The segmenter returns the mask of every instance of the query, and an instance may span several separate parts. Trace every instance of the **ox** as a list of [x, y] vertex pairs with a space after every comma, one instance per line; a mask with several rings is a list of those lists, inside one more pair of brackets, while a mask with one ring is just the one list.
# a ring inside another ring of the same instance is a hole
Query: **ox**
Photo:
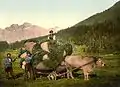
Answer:
[[79, 55], [70, 55], [72, 56], [67, 56], [65, 59], [65, 64], [67, 68], [67, 77], [70, 78], [68, 77], [74, 78], [72, 74], [72, 68], [74, 68], [81, 69], [83, 72], [84, 76], [84, 80], [89, 80], [89, 74], [93, 71], [95, 67], [101, 67], [105, 66], [105, 64], [100, 57], [96, 58], [98, 57], [88, 56], [83, 57]]

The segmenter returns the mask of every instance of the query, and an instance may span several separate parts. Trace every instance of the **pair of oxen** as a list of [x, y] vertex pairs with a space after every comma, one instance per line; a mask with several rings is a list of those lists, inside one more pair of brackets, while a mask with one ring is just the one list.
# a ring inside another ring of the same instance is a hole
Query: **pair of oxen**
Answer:
[[[61, 50], [61, 55], [63, 55], [58, 57], [62, 57], [62, 59], [59, 65], [53, 70], [51, 70], [47, 77], [48, 77], [49, 80], [54, 79], [55, 81], [58, 76], [67, 75], [67, 78], [74, 78], [73, 74], [71, 73], [76, 69], [78, 69], [83, 71], [84, 76], [84, 80], [89, 80], [89, 74], [95, 69], [93, 68], [103, 67], [105, 64], [101, 58], [103, 57], [86, 56], [77, 55], [73, 55], [72, 53], [72, 49], [71, 46], [72, 48], [71, 44], [65, 44], [59, 48], [61, 48], [62, 49], [58, 49], [56, 50]], [[35, 42], [27, 42], [24, 44], [24, 48], [30, 52], [33, 53], [33, 49], [36, 44], [42, 48], [43, 51], [44, 49], [44, 51], [49, 53], [50, 52], [48, 46], [48, 42], [46, 42], [39, 44]], [[45, 54], [42, 59], [43, 61], [41, 61], [41, 57], [39, 62], [39, 57], [37, 60], [37, 65], [36, 63], [35, 68], [36, 69], [35, 71], [40, 74], [41, 73], [45, 70], [45, 71], [49, 70], [48, 71], [50, 70], [49, 67], [46, 66], [43, 62], [44, 60], [49, 60], [49, 58], [47, 54]], [[26, 55], [25, 53], [20, 56], [23, 58], [24, 58], [27, 54]], [[23, 66], [26, 66], [26, 64], [24, 61]], [[61, 73], [58, 72], [63, 72], [61, 71], [65, 71], [65, 72], [61, 74]], [[34, 56], [37, 52], [37, 50], [35, 54], [34, 52]], [[40, 71], [36, 71], [37, 70], [38, 70]]]

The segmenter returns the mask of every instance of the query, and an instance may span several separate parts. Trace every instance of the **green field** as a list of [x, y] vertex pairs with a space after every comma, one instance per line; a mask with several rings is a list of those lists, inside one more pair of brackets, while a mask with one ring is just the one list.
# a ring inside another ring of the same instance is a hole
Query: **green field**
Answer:
[[[55, 80], [57, 81], [49, 81], [46, 77], [38, 78], [36, 79], [38, 80], [32, 81], [24, 81], [23, 77], [20, 77], [14, 80], [6, 80], [4, 77], [4, 73], [1, 69], [0, 75], [1, 75], [0, 83], [0, 87], [120, 87], [120, 63], [119, 65], [120, 61], [120, 56], [118, 55], [104, 55], [104, 60], [106, 64], [106, 66], [102, 68], [96, 69], [95, 69], [94, 73], [97, 75], [91, 76], [91, 77], [89, 81], [85, 81], [84, 82], [82, 73], [80, 71], [81, 75], [80, 73], [77, 77], [74, 78], [76, 79], [66, 79], [66, 78]], [[19, 67], [19, 60], [18, 60], [13, 64], [14, 70], [15, 75], [22, 72], [22, 71]], [[14, 58], [16, 57], [17, 53], [17, 51], [11, 51], [11, 54], [12, 52]], [[1, 53], [0, 56], [1, 54], [0, 58], [1, 57], [0, 59], [2, 59], [4, 54], [7, 54], [5, 53]]]

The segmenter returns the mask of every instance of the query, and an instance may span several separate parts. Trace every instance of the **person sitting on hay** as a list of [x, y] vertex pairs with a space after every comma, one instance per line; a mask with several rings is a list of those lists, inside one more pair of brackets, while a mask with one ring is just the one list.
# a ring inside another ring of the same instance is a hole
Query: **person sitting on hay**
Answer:
[[56, 37], [52, 29], [51, 31], [50, 29], [48, 39], [51, 40], [56, 40]]
[[49, 32], [48, 39], [47, 41], [41, 43], [41, 47], [45, 54], [44, 53], [43, 60], [49, 58], [49, 57], [51, 54], [51, 52], [52, 54], [55, 47], [56, 41], [56, 37], [53, 31], [54, 30], [50, 30]]

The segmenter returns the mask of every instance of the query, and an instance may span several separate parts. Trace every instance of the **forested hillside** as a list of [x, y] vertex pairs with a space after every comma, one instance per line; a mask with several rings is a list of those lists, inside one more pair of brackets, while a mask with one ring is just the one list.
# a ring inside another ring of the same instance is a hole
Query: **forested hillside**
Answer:
[[88, 47], [88, 51], [99, 52], [119, 52], [120, 50], [120, 24], [119, 26], [120, 22], [120, 2], [117, 2], [116, 4], [107, 10], [101, 13], [99, 13], [81, 22], [70, 28], [63, 30], [59, 31], [57, 35], [59, 39], [60, 38], [67, 40], [65, 41], [70, 41], [78, 45], [86, 45]]

